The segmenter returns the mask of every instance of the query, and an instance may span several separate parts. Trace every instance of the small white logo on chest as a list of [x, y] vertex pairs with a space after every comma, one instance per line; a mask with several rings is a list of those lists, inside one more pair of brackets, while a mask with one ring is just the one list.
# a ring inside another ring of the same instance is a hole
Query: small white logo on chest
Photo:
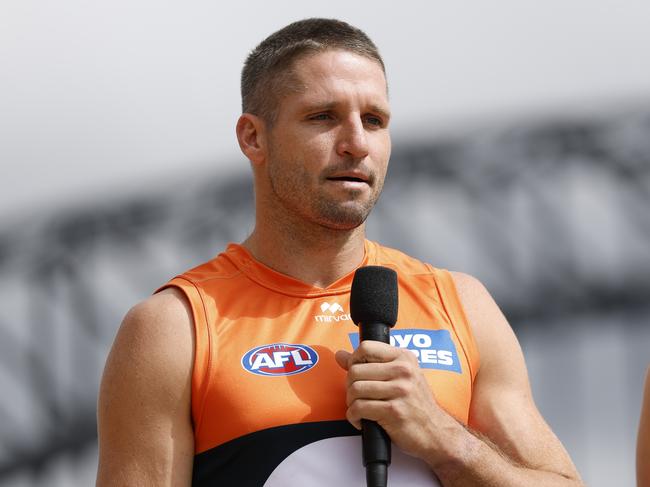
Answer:
[[350, 321], [351, 319], [349, 313], [345, 313], [343, 308], [340, 304], [335, 302], [333, 303], [323, 302], [320, 306], [321, 314], [313, 316], [317, 322], [329, 322]]
[[343, 309], [341, 305], [337, 303], [332, 303], [332, 304], [325, 302], [321, 304], [320, 308], [323, 313], [327, 311], [331, 314], [335, 314], [337, 312], [343, 312]]

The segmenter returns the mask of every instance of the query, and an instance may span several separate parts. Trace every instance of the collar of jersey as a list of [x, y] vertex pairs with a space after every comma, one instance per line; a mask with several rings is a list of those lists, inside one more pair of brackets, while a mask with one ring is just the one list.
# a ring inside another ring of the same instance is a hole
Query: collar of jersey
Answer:
[[[240, 244], [230, 243], [225, 250], [225, 255], [239, 270], [249, 278], [259, 284], [274, 291], [287, 295], [306, 297], [319, 297], [349, 292], [355, 271], [346, 274], [326, 288], [317, 287], [276, 271], [258, 261]], [[364, 246], [364, 258], [360, 266], [374, 265], [376, 260], [376, 244], [365, 239]]]

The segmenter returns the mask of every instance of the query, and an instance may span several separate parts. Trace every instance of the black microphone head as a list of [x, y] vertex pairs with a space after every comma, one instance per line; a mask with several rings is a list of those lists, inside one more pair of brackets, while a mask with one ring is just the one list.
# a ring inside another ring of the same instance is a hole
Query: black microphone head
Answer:
[[350, 304], [351, 317], [355, 324], [364, 323], [383, 323], [392, 327], [396, 323], [398, 311], [398, 294], [397, 273], [390, 268], [379, 266], [366, 266], [357, 269], [354, 276], [351, 289]]

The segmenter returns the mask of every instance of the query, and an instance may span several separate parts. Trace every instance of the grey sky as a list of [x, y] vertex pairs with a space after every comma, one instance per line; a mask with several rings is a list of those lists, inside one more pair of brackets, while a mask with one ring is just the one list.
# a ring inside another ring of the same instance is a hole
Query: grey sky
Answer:
[[5, 0], [0, 3], [0, 224], [40, 208], [79, 204], [116, 195], [131, 194], [187, 171], [199, 173], [217, 165], [225, 171], [242, 170], [248, 165], [238, 153], [233, 127], [239, 112], [239, 74], [244, 57], [263, 37], [293, 20], [311, 16], [339, 17], [363, 28], [378, 44], [388, 67], [395, 139], [420, 138], [457, 130], [474, 123], [550, 113], [577, 113], [650, 99], [650, 71], [648, 63], [650, 4], [644, 1], [558, 1], [506, 0], [487, 2], [344, 1], [332, 0], [327, 2], [255, 1], [244, 2], [132, 0], [96, 1], [74, 0]]

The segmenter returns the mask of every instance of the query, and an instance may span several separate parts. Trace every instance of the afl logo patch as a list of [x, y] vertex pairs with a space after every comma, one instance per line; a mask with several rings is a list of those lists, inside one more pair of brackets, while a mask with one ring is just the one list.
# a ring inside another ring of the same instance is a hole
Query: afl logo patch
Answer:
[[317, 363], [319, 358], [317, 352], [307, 345], [297, 344], [276, 343], [257, 347], [247, 352], [242, 358], [241, 362], [244, 369], [254, 374], [266, 376], [282, 376], [299, 374], [313, 368]]

